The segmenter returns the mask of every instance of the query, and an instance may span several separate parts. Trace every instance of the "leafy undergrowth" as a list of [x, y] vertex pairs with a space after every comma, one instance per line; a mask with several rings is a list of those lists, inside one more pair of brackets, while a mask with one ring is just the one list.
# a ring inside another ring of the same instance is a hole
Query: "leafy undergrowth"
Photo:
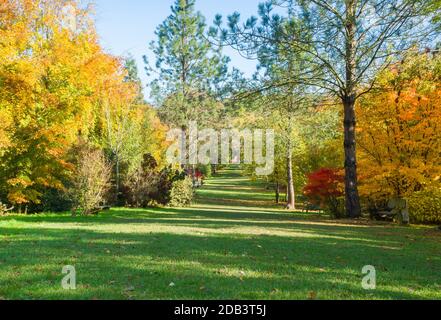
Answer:
[[[191, 208], [183, 209], [162, 208], [145, 210], [114, 209], [95, 217], [72, 217], [66, 214], [48, 214], [32, 216], [11, 216], [0, 218], [0, 299], [309, 299], [441, 299], [441, 232], [425, 227], [403, 227], [391, 225], [329, 220], [325, 217], [282, 211], [273, 206], [271, 195], [260, 186], [240, 176], [239, 172], [231, 170], [222, 172], [198, 192], [198, 203]], [[77, 276], [77, 289], [68, 291], [61, 288], [62, 268], [66, 265], [75, 265]], [[362, 289], [362, 268], [366, 265], [374, 265], [377, 271], [377, 290], [368, 291]]]

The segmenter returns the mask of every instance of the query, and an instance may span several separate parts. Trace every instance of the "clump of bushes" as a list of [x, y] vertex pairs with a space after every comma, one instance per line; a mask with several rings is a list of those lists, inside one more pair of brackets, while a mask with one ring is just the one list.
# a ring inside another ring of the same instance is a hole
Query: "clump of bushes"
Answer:
[[321, 169], [308, 175], [308, 181], [306, 186], [304, 189], [304, 193], [311, 203], [319, 206], [322, 208], [334, 218], [345, 218], [344, 185], [343, 187], [344, 177], [341, 170], [332, 168], [321, 168]]
[[429, 189], [427, 190], [414, 193], [408, 197], [409, 210], [410, 218], [413, 223], [418, 223], [441, 224], [441, 189]]
[[[64, 187], [59, 189], [49, 188], [42, 190], [41, 202], [37, 204], [30, 204], [25, 212], [60, 212], [71, 211], [74, 215], [78, 214], [87, 215], [95, 214], [107, 208], [107, 203], [112, 203], [112, 177], [112, 165], [102, 150], [93, 147], [83, 141], [71, 150], [69, 160], [72, 170], [63, 183]], [[152, 155], [146, 153], [138, 169], [125, 175], [121, 188], [122, 205], [134, 208], [144, 208], [162, 206], [184, 207], [191, 205], [194, 195], [193, 178], [183, 170], [178, 170], [171, 167], [160, 167]], [[12, 209], [0, 202], [0, 216], [5, 214]], [[198, 169], [204, 172], [204, 177], [210, 175], [210, 166], [202, 166]], [[202, 173], [198, 172], [202, 178]]]
[[192, 202], [194, 197], [193, 180], [189, 177], [185, 177], [185, 180], [179, 180], [174, 182], [170, 193], [170, 201], [169, 205], [173, 207], [188, 207]]
[[75, 213], [79, 211], [82, 215], [89, 215], [95, 213], [100, 206], [104, 203], [106, 194], [110, 187], [111, 167], [102, 151], [88, 146], [81, 146], [78, 151], [78, 156], [76, 160], [76, 167], [73, 178], [73, 182], [69, 192], [73, 205], [72, 211]]
[[144, 155], [143, 161], [140, 167], [129, 176], [124, 185], [124, 189], [123, 193], [126, 200], [126, 204], [133, 207], [143, 208], [148, 207], [154, 198], [154, 194], [158, 193], [160, 178], [160, 173], [157, 169], [158, 166], [156, 160], [150, 155]]
[[144, 157], [140, 168], [131, 174], [127, 180], [124, 187], [124, 195], [127, 205], [132, 207], [143, 208], [160, 205], [168, 205], [172, 200], [172, 192], [175, 182], [183, 181], [186, 177], [185, 173], [168, 167], [160, 169], [154, 157], [147, 153]]

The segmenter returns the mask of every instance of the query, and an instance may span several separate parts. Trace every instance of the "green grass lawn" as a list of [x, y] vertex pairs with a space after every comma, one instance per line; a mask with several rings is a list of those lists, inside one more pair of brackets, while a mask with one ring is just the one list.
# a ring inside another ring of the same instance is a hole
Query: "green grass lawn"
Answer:
[[[198, 191], [198, 202], [194, 207], [185, 209], [162, 208], [143, 210], [115, 209], [95, 217], [72, 217], [67, 214], [49, 214], [30, 216], [11, 216], [0, 218], [0, 299], [307, 299], [312, 296], [321, 299], [441, 299], [441, 233], [432, 227], [403, 227], [391, 225], [344, 221], [333, 221], [321, 216], [292, 213], [276, 208], [272, 202], [273, 196], [258, 185], [240, 176], [239, 172], [227, 169]], [[377, 268], [377, 290], [367, 292], [361, 288], [362, 269], [367, 264]], [[75, 266], [77, 274], [77, 290], [68, 291], [61, 289], [62, 269], [66, 264]]]

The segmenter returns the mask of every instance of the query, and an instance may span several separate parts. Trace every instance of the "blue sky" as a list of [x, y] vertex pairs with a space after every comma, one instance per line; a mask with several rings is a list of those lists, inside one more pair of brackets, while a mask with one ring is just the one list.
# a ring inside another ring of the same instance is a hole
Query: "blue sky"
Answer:
[[[154, 33], [157, 26], [171, 13], [170, 8], [175, 0], [95, 0], [95, 5], [97, 29], [101, 39], [101, 43], [106, 50], [111, 53], [118, 56], [132, 54], [137, 60], [141, 78], [146, 86], [149, 80], [145, 74], [142, 56], [147, 55], [150, 61], [155, 61], [149, 49], [149, 43], [156, 39]], [[211, 25], [214, 18], [217, 13], [221, 14], [225, 17], [235, 11], [240, 12], [245, 19], [251, 15], [256, 15], [258, 4], [262, 0], [196, 0], [197, 9], [207, 18], [207, 24]], [[256, 63], [242, 58], [230, 48], [225, 51], [232, 59], [231, 65], [237, 67], [248, 75], [250, 75], [254, 72]]]

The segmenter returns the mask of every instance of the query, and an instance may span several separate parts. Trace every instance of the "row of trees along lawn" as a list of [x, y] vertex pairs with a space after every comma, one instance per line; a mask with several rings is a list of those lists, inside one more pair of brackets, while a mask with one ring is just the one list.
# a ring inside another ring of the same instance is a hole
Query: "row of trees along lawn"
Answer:
[[[382, 0], [317, 0], [311, 1], [277, 0], [259, 4], [258, 17], [251, 17], [242, 24], [239, 13], [229, 15], [225, 26], [220, 15], [216, 17], [212, 31], [214, 39], [239, 51], [242, 55], [260, 61], [260, 70], [256, 73], [254, 85], [248, 90], [267, 100], [266, 105], [274, 105], [276, 114], [287, 121], [275, 121], [287, 141], [280, 143], [285, 150], [287, 164], [285, 168], [288, 178], [288, 207], [295, 207], [293, 191], [295, 182], [292, 160], [294, 154], [312, 148], [301, 144], [297, 138], [302, 132], [313, 145], [319, 134], [322, 138], [323, 148], [328, 148], [328, 139], [337, 135], [333, 116], [336, 104], [341, 106], [339, 110], [342, 126], [342, 159], [339, 165], [344, 164], [344, 215], [354, 218], [359, 217], [362, 211], [359, 189], [359, 177], [356, 145], [359, 140], [362, 147], [366, 146], [366, 129], [358, 140], [356, 133], [364, 129], [357, 126], [357, 107], [364, 121], [381, 113], [382, 120], [376, 119], [388, 133], [384, 139], [400, 136], [391, 143], [401, 148], [385, 160], [386, 154], [376, 155], [377, 162], [369, 162], [374, 169], [370, 173], [382, 171], [385, 175], [376, 178], [389, 186], [398, 183], [389, 176], [395, 175], [400, 181], [400, 188], [390, 187], [389, 196], [401, 196], [424, 189], [428, 185], [426, 179], [439, 179], [439, 154], [439, 141], [433, 121], [438, 121], [439, 110], [428, 111], [435, 104], [434, 96], [428, 97], [440, 89], [435, 74], [417, 71], [408, 80], [408, 85], [412, 84], [419, 112], [406, 110], [408, 119], [404, 129], [388, 118], [389, 114], [379, 112], [383, 105], [365, 102], [393, 88], [384, 84], [384, 73], [394, 69], [398, 73], [393, 81], [402, 81], [400, 72], [408, 72], [409, 64], [421, 69], [423, 65], [410, 63], [428, 48], [436, 49], [436, 44], [439, 39], [440, 1]], [[418, 85], [419, 72], [426, 76], [434, 91], [430, 93]], [[431, 72], [437, 73], [438, 55], [425, 56], [425, 62], [432, 66]], [[398, 95], [396, 104], [404, 108], [408, 107], [401, 98], [406, 93], [395, 87], [395, 92], [388, 97]], [[384, 165], [393, 161], [396, 167], [401, 165], [407, 167], [394, 175], [389, 171], [395, 166]], [[318, 113], [324, 122], [307, 121], [312, 112]], [[322, 163], [339, 157], [332, 157], [322, 152]], [[306, 126], [304, 122], [317, 125], [315, 134]], [[302, 164], [298, 169], [299, 173], [309, 167]], [[412, 126], [416, 126], [413, 132], [405, 131]], [[318, 158], [307, 155], [309, 162]], [[418, 166], [422, 163], [427, 166], [424, 170]], [[390, 126], [399, 126], [401, 131]], [[300, 179], [306, 178], [303, 173]], [[377, 184], [370, 187], [376, 189]]]
[[[190, 183], [181, 169], [168, 167], [164, 160], [167, 127], [177, 127], [186, 132], [189, 121], [196, 121], [200, 128], [273, 128], [276, 133], [275, 171], [264, 180], [276, 191], [277, 201], [285, 188], [287, 208], [294, 210], [303, 190], [311, 201], [332, 209], [334, 215], [356, 218], [374, 203], [395, 197], [406, 197], [414, 207], [430, 209], [430, 216], [419, 221], [437, 221], [436, 203], [428, 199], [439, 193], [440, 161], [439, 127], [440, 60], [436, 45], [439, 34], [440, 4], [438, 0], [283, 0], [269, 1], [258, 6], [258, 15], [242, 23], [239, 12], [231, 14], [225, 23], [219, 14], [210, 27], [201, 13], [195, 10], [195, 0], [176, 0], [170, 16], [156, 29], [156, 40], [149, 45], [155, 56], [155, 62], [145, 58], [146, 71], [154, 80], [148, 86], [155, 109], [145, 103], [135, 61], [131, 58], [121, 59], [105, 53], [99, 45], [89, 9], [74, 1], [68, 1], [74, 13], [75, 29], [66, 19], [64, 1], [48, 0], [1, 2], [0, 33], [0, 121], [0, 201], [20, 209], [47, 210], [67, 201], [70, 207], [82, 207], [88, 213], [106, 199], [111, 204], [139, 206], [173, 203], [183, 205], [191, 201]], [[230, 59], [223, 52], [224, 46], [230, 46], [242, 55], [258, 62], [258, 68], [250, 79], [229, 65]], [[195, 167], [184, 170], [196, 177]], [[209, 175], [209, 166], [198, 169]], [[184, 200], [172, 199], [173, 194], [181, 195]]]
[[[332, 202], [335, 216], [360, 217], [362, 210], [362, 200], [367, 200], [365, 208], [370, 206], [370, 199], [400, 197], [424, 190], [429, 181], [435, 181], [439, 175], [439, 147], [435, 125], [439, 111], [437, 107], [431, 112], [425, 133], [408, 132], [408, 140], [389, 140], [394, 145], [429, 139], [433, 157], [417, 160], [414, 153], [389, 155], [390, 162], [400, 167], [404, 157], [408, 163], [420, 162], [432, 166], [419, 175], [419, 182], [406, 182], [410, 177], [392, 173], [392, 166], [384, 166], [383, 155], [377, 157], [377, 162], [370, 162], [365, 140], [375, 134], [362, 127], [373, 128], [365, 123], [384, 106], [378, 104], [367, 106], [366, 101], [375, 101], [374, 95], [391, 90], [383, 85], [385, 74], [395, 69], [397, 82], [402, 70], [407, 69], [408, 65], [423, 66], [413, 62], [424, 57], [426, 65], [433, 65], [432, 71], [437, 73], [436, 41], [439, 34], [439, 1], [375, 1], [371, 0], [361, 1], [269, 1], [258, 6], [259, 17], [251, 17], [242, 24], [239, 13], [229, 15], [225, 26], [220, 15], [216, 16], [213, 26], [208, 28], [202, 15], [195, 10], [195, 0], [177, 0], [172, 8], [172, 14], [157, 30], [158, 39], [150, 45], [156, 56], [156, 65], [152, 68], [146, 58], [147, 70], [160, 75], [151, 83], [152, 95], [158, 105], [161, 118], [167, 124], [185, 129], [189, 121], [197, 121], [199, 125], [212, 128], [221, 126], [273, 128], [276, 132], [276, 170], [265, 180], [275, 188], [278, 202], [281, 188], [286, 187], [287, 208], [296, 209], [296, 190], [304, 190], [314, 201], [318, 196], [307, 192], [315, 177], [325, 178], [326, 183], [319, 186], [319, 205]], [[226, 46], [234, 48], [243, 56], [258, 61], [258, 68], [252, 79], [247, 79], [237, 70], [227, 68], [229, 59], [223, 55], [221, 49]], [[382, 123], [392, 139], [390, 122], [385, 113], [380, 113], [383, 118], [375, 123]], [[384, 174], [393, 175], [403, 183], [406, 191], [392, 187], [397, 181]], [[360, 182], [357, 166], [357, 156], [362, 159]], [[376, 181], [382, 181], [382, 185], [366, 178], [377, 171]], [[439, 83], [432, 79], [427, 79], [437, 93]], [[424, 92], [415, 87], [419, 101], [423, 101]], [[422, 120], [420, 116], [409, 120], [408, 126]], [[429, 156], [421, 145], [420, 155]], [[424, 55], [425, 47], [434, 49]], [[361, 182], [362, 197], [358, 191]], [[414, 173], [421, 168], [412, 167]], [[360, 117], [357, 129], [357, 112]], [[362, 147], [357, 151], [357, 141]], [[431, 105], [437, 105], [431, 97]]]
[[141, 85], [133, 58], [122, 59], [105, 53], [99, 44], [89, 7], [81, 6], [80, 1], [32, 0], [9, 1], [1, 0], [0, 5], [0, 200], [3, 209], [14, 207], [17, 212], [53, 211], [76, 208], [86, 213], [91, 213], [105, 202], [113, 204], [125, 204], [128, 200], [121, 197], [133, 193], [133, 176], [140, 172], [148, 154], [160, 168], [164, 167], [164, 158], [166, 127], [160, 122], [155, 110], [144, 102]]

